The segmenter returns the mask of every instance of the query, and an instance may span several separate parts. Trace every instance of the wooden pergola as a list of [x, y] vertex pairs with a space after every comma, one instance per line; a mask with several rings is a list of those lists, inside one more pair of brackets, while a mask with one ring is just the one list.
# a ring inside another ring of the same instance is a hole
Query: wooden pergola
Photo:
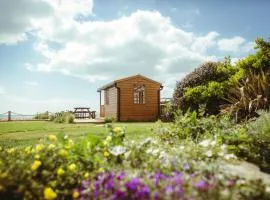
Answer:
[[95, 119], [96, 117], [96, 111], [91, 111], [89, 107], [77, 107], [73, 109], [75, 110], [74, 111], [73, 113], [76, 119], [84, 119], [88, 118], [91, 119], [89, 118]]

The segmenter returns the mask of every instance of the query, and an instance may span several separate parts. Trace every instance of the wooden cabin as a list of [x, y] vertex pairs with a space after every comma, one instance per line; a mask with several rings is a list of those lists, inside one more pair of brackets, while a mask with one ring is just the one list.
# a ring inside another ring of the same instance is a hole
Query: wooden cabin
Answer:
[[[100, 94], [100, 117], [111, 117], [119, 121], [152, 121], [157, 120], [160, 114], [160, 91], [163, 87], [160, 83], [144, 76], [138, 74], [133, 76], [116, 80], [110, 83], [105, 85], [97, 90]], [[104, 100], [104, 104], [102, 104], [102, 99]]]

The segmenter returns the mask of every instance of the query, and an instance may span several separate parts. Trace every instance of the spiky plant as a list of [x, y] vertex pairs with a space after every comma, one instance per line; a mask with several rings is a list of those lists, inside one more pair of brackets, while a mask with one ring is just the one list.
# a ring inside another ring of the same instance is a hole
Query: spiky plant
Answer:
[[266, 73], [262, 71], [258, 73], [253, 73], [255, 72], [250, 71], [245, 79], [239, 82], [235, 87], [230, 90], [227, 99], [226, 97], [227, 104], [221, 106], [221, 113], [228, 113], [233, 115], [237, 121], [254, 117], [258, 115], [256, 111], [261, 110], [269, 110], [270, 92], [270, 73], [268, 72]]

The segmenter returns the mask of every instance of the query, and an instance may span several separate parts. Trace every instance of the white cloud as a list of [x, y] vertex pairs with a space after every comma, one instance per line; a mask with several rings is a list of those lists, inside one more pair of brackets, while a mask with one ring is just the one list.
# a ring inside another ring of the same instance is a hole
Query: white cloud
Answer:
[[[27, 39], [28, 33], [35, 37], [34, 51], [35, 50], [44, 56], [44, 60], [36, 64], [26, 63], [25, 68], [30, 71], [39, 71], [48, 73], [53, 72], [57, 72], [66, 75], [80, 78], [91, 82], [103, 80], [109, 81], [116, 78], [132, 74], [140, 73], [152, 77], [157, 77], [160, 82], [166, 77], [171, 80], [179, 80], [179, 77], [191, 71], [201, 63], [210, 60], [216, 60], [215, 56], [209, 53], [212, 49], [217, 47], [222, 51], [249, 51], [252, 45], [243, 38], [239, 37], [218, 40], [219, 34], [214, 31], [201, 35], [183, 30], [172, 23], [170, 18], [162, 16], [160, 12], [156, 11], [143, 11], [139, 10], [128, 16], [123, 16], [117, 19], [105, 21], [87, 20], [78, 20], [93, 14], [93, 0], [10, 0], [0, 2], [0, 43], [9, 44], [16, 43]], [[199, 9], [188, 10], [188, 14], [197, 16], [201, 14]], [[51, 43], [59, 45], [56, 49]]]
[[[160, 74], [166, 74], [185, 73], [192, 70], [200, 63], [207, 60], [211, 60], [216, 57], [205, 54], [207, 50], [215, 45], [218, 33], [214, 32], [210, 32], [204, 36], [199, 36], [190, 32], [186, 32], [181, 29], [174, 26], [169, 18], [162, 16], [159, 12], [141, 11], [140, 10], [128, 16], [109, 21], [89, 21], [82, 23], [72, 22], [76, 30], [72, 36], [66, 32], [60, 33], [55, 29], [51, 29], [48, 34], [47, 30], [40, 30], [39, 35], [43, 40], [35, 45], [35, 49], [48, 59], [46, 61], [35, 66], [25, 65], [30, 70], [36, 70], [46, 72], [58, 72], [92, 81], [113, 79], [128, 74], [135, 74], [140, 73], [151, 76], [156, 76]], [[47, 42], [48, 41], [57, 41], [64, 45], [57, 51], [50, 48]]]
[[70, 31], [72, 26], [68, 24], [73, 22], [75, 17], [79, 16], [77, 15], [86, 16], [92, 14], [93, 2], [92, 0], [49, 0], [0, 0], [0, 44], [15, 44], [19, 42], [23, 41], [27, 39], [27, 32], [32, 34], [36, 31], [43, 29], [43, 31], [47, 30], [49, 32], [52, 28], [56, 29], [58, 28], [65, 31]]
[[244, 52], [245, 53], [249, 52], [253, 50], [254, 44], [253, 42], [247, 42], [244, 38], [239, 36], [235, 36], [235, 37], [223, 39], [220, 39], [218, 42], [218, 49], [222, 51], [236, 52], [240, 52], [240, 53]]

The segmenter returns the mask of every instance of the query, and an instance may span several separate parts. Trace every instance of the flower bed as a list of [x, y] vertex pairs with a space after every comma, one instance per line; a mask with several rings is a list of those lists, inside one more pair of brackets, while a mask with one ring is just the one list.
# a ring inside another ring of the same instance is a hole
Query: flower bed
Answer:
[[268, 186], [260, 180], [247, 180], [221, 170], [219, 166], [236, 158], [233, 154], [229, 153], [226, 145], [220, 145], [216, 139], [205, 139], [198, 143], [186, 139], [175, 145], [169, 145], [153, 138], [147, 138], [142, 141], [130, 141], [125, 139], [125, 128], [108, 126], [109, 132], [106, 138], [102, 139], [89, 135], [75, 142], [65, 135], [51, 135], [33, 146], [22, 148], [0, 149], [0, 199], [45, 199], [49, 200], [58, 199], [171, 199], [179, 198], [186, 199], [265, 199], [269, 198]]

